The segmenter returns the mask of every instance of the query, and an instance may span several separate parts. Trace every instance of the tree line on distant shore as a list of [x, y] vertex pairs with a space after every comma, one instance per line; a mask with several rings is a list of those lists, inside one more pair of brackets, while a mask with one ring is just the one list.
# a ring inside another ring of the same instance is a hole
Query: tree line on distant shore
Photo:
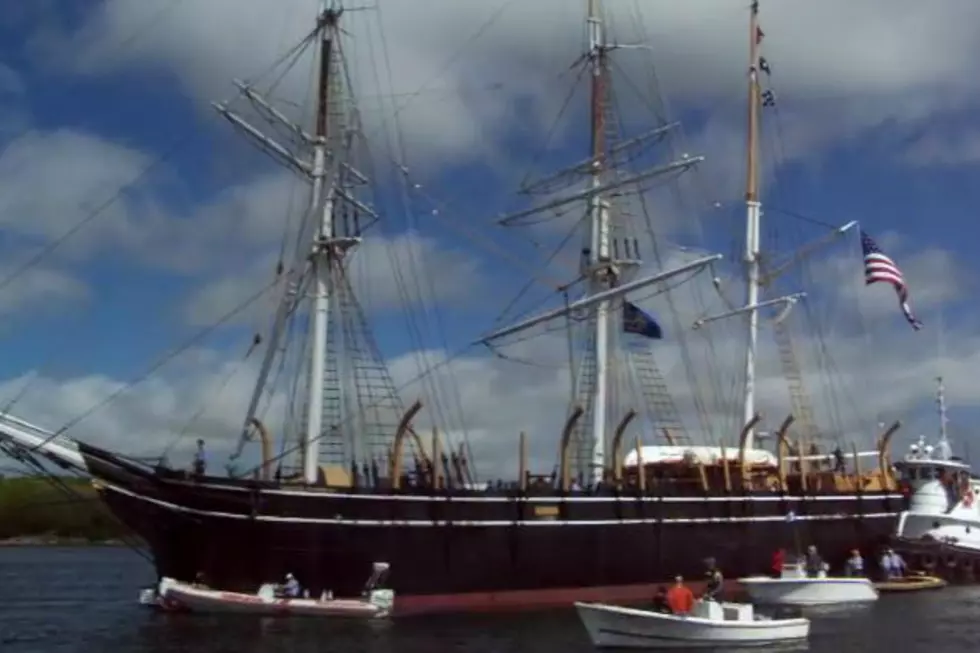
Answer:
[[89, 542], [94, 543], [118, 540], [129, 535], [127, 529], [113, 517], [87, 479], [59, 477], [56, 485], [51, 479], [38, 476], [0, 477], [0, 542], [21, 540], [43, 542]]

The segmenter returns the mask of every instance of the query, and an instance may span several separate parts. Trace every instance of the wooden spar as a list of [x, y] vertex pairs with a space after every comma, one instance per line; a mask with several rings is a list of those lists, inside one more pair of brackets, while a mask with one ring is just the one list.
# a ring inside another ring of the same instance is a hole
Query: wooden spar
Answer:
[[853, 476], [854, 480], [855, 490], [857, 492], [863, 491], [863, 483], [859, 459], [857, 447], [856, 443], [852, 442], [852, 448], [854, 464]]
[[879, 440], [878, 452], [879, 462], [879, 470], [881, 475], [883, 486], [888, 489], [895, 489], [895, 484], [891, 472], [890, 457], [888, 452], [891, 439], [895, 433], [901, 426], [901, 421], [895, 421], [882, 435]]
[[732, 487], [731, 477], [728, 458], [727, 457], [727, 451], [723, 441], [720, 445], [720, 450], [721, 460], [725, 490], [727, 493], [731, 493]]
[[788, 431], [795, 418], [791, 413], [783, 422], [777, 432], [777, 450], [778, 466], [779, 486], [781, 491], [787, 491], [786, 468], [786, 459], [788, 455], [789, 444], [787, 438]]
[[640, 493], [645, 493], [646, 489], [646, 482], [645, 467], [642, 452], [642, 441], [641, 436], [638, 435], [635, 440], [635, 448], [637, 459], [637, 486]]
[[389, 465], [389, 475], [391, 484], [394, 489], [399, 489], [400, 485], [402, 469], [401, 462], [404, 438], [408, 431], [412, 420], [422, 407], [422, 402], [418, 399], [404, 414], [401, 419], [396, 430], [391, 450]]
[[570, 474], [568, 456], [568, 449], [570, 441], [575, 425], [585, 412], [582, 406], [576, 406], [566, 421], [562, 434], [560, 444], [560, 486], [563, 492], [567, 492], [570, 487]]
[[800, 473], [801, 489], [804, 493], [808, 491], [808, 461], [805, 460], [804, 454], [806, 441], [803, 437], [797, 440], [798, 457], [798, 461]]
[[437, 428], [433, 427], [432, 432], [430, 472], [431, 474], [431, 482], [434, 489], [438, 490], [442, 488], [441, 451], [441, 444]]
[[709, 491], [709, 483], [705, 465], [699, 456], [696, 460], [696, 464], [698, 468], [702, 489], [705, 493]]
[[612, 442], [613, 472], [613, 480], [617, 483], [621, 483], [622, 479], [622, 456], [621, 452], [623, 435], [629, 425], [637, 415], [636, 411], [630, 409], [617, 426], [614, 435]]
[[407, 430], [411, 437], [418, 455], [422, 464], [428, 464], [430, 462], [421, 438], [410, 424]]
[[271, 469], [273, 458], [271, 437], [265, 425], [256, 417], [252, 417], [248, 422], [255, 427], [259, 435], [262, 461], [260, 468], [261, 472], [260, 475], [261, 479], [267, 481], [272, 478]]
[[522, 493], [527, 491], [528, 471], [527, 434], [522, 431], [519, 436], [519, 486]]
[[741, 487], [744, 488], [748, 485], [749, 475], [745, 467], [745, 458], [747, 441], [752, 429], [761, 419], [761, 414], [756, 412], [753, 416], [744, 426], [740, 434], [739, 441], [739, 448], [738, 459]]

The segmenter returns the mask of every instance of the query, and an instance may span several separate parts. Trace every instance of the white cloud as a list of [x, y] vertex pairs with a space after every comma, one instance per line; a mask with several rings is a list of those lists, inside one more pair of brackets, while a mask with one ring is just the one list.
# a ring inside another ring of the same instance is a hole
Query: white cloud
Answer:
[[[216, 452], [227, 453], [241, 431], [246, 407], [257, 368], [253, 361], [225, 360], [212, 351], [196, 350], [184, 355], [159, 376], [133, 386], [124, 381], [97, 374], [62, 380], [43, 377], [33, 373], [9, 380], [0, 385], [0, 396], [6, 401], [22, 396], [9, 410], [22, 414], [39, 426], [54, 430], [73, 422], [66, 435], [100, 446], [106, 446], [138, 456], [156, 456], [171, 447], [178, 459], [192, 449], [197, 438], [205, 438]], [[100, 409], [92, 410], [113, 396], [117, 397]]]
[[[67, 130], [51, 132], [33, 132], [14, 140], [0, 155], [0, 224], [9, 233], [17, 234], [29, 243], [38, 244], [59, 239], [72, 229], [85, 215], [96, 211], [114, 197], [122, 187], [134, 180], [148, 160], [142, 153], [88, 134]], [[130, 240], [133, 236], [133, 226], [127, 219], [127, 210], [139, 201], [134, 197], [126, 197], [104, 209], [98, 223], [99, 228], [80, 232], [63, 251], [88, 254]]]
[[89, 300], [92, 294], [91, 289], [83, 282], [62, 271], [47, 267], [33, 266], [22, 271], [16, 268], [0, 267], [0, 280], [16, 273], [20, 276], [0, 290], [0, 314], [9, 317], [22, 316], [27, 313], [35, 312], [59, 313], [68, 305]]
[[[400, 115], [411, 149], [468, 155], [498, 151], [503, 134], [521, 126], [530, 133], [552, 120], [570, 79], [559, 76], [584, 48], [584, 3], [571, 9], [567, 0], [506, 1], [432, 0], [422, 13], [410, 3], [381, 1], [380, 11], [349, 14], [345, 23], [355, 37], [350, 49], [356, 76], [364, 85], [367, 115], [377, 127], [379, 94], [396, 93], [403, 97], [383, 101], [386, 106], [410, 104]], [[886, 12], [876, 0], [813, 3], [800, 0], [763, 5], [764, 51], [774, 70], [777, 89], [788, 112], [801, 112], [808, 121], [823, 116], [808, 143], [823, 143], [827, 134], [845, 134], [892, 117], [918, 118], [974, 99], [977, 86], [970, 64], [980, 52], [980, 37], [972, 27], [980, 18], [980, 4], [957, 0], [927, 6], [910, 0], [893, 1]], [[53, 39], [50, 45], [71, 50], [77, 70], [94, 73], [141, 63], [173, 71], [195, 98], [225, 97], [230, 79], [259, 72], [308, 31], [316, 0], [178, 3], [169, 9], [165, 0], [134, 3], [117, 0], [101, 4], [80, 30], [62, 43]], [[652, 60], [642, 52], [623, 50], [616, 55], [636, 86], [649, 86], [651, 64], [671, 102], [704, 104], [707, 98], [728, 98], [744, 89], [748, 17], [744, 1], [724, 0], [668, 4], [616, 0], [605, 3], [608, 21], [620, 42], [650, 41], [655, 55]], [[282, 98], [303, 98], [309, 89], [308, 66], [300, 64], [280, 88]], [[126, 48], [115, 47], [136, 32], [145, 35]], [[491, 93], [479, 89], [487, 85], [502, 85]], [[421, 89], [440, 90], [408, 98]]]

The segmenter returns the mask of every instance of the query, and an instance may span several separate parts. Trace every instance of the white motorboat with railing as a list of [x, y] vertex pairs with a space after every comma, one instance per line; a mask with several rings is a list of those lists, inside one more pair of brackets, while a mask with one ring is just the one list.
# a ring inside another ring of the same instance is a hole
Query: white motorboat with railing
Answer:
[[803, 641], [809, 636], [810, 622], [806, 618], [772, 619], [756, 614], [752, 605], [739, 603], [722, 603], [710, 600], [702, 600], [695, 603], [693, 611], [685, 616], [602, 604], [575, 603], [579, 618], [588, 632], [594, 646], [604, 648], [701, 648], [754, 646]]
[[872, 603], [878, 600], [879, 594], [873, 583], [869, 579], [862, 577], [838, 577], [828, 576], [824, 570], [815, 577], [808, 577], [801, 562], [784, 564], [779, 578], [763, 576], [741, 578], [737, 580], [753, 602], [757, 604], [802, 607], [825, 606], [847, 604]]

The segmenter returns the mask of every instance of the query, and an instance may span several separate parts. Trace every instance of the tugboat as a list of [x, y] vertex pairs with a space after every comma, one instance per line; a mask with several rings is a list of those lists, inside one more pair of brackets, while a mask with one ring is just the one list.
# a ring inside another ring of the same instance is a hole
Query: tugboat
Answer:
[[909, 568], [922, 570], [951, 582], [974, 582], [980, 569], [980, 503], [976, 500], [980, 494], [980, 479], [973, 475], [969, 463], [954, 455], [947, 434], [947, 411], [943, 379], [939, 376], [936, 400], [940, 422], [939, 435], [935, 445], [928, 444], [924, 435], [910, 447], [904, 459], [895, 463], [903, 489], [909, 496], [909, 509], [900, 514], [893, 540], [893, 549], [902, 556]]

